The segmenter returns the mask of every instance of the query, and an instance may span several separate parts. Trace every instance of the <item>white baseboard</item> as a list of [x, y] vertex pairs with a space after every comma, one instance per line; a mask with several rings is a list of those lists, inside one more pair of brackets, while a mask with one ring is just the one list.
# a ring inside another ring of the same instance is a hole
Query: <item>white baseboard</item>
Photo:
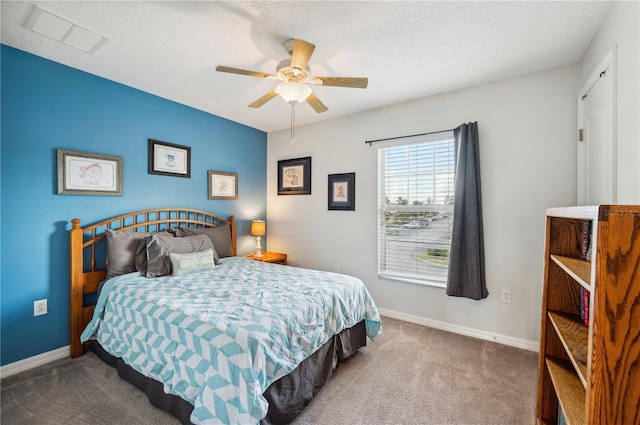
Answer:
[[539, 351], [539, 342], [521, 339], [457, 325], [437, 320], [381, 308], [377, 309], [381, 315], [400, 320], [454, 333], [472, 337], [484, 340], [491, 341], [514, 347], [537, 352]]
[[70, 346], [66, 346], [51, 351], [18, 361], [5, 365], [0, 367], [0, 378], [4, 378], [51, 362], [57, 360], [64, 358], [69, 357], [70, 353]]

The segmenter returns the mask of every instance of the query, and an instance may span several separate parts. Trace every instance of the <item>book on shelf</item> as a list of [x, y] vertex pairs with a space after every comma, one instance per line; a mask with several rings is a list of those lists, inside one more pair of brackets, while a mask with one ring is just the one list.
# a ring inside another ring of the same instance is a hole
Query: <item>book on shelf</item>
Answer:
[[558, 416], [557, 425], [567, 425], [567, 423], [563, 413], [560, 405], [558, 405]]
[[585, 326], [589, 326], [589, 312], [590, 292], [586, 289], [581, 286], [581, 318]]
[[[590, 261], [591, 253], [591, 230], [592, 220], [582, 220], [581, 239], [581, 244], [580, 259]], [[585, 326], [589, 326], [589, 302], [590, 294], [588, 290], [581, 286], [580, 291], [580, 316]]]
[[580, 259], [589, 261], [591, 256], [590, 250], [591, 234], [591, 220], [582, 220], [581, 239], [581, 248]]

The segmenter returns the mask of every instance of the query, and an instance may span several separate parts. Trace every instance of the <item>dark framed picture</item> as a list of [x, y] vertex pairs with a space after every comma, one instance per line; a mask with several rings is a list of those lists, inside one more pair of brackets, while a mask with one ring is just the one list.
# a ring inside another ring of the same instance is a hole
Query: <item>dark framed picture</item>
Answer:
[[57, 194], [78, 195], [119, 196], [123, 196], [123, 161], [122, 157], [76, 151], [57, 149]]
[[148, 142], [148, 173], [162, 175], [190, 178], [191, 156], [191, 147], [149, 139]]
[[311, 157], [282, 160], [278, 161], [278, 195], [294, 195], [311, 194]]
[[355, 173], [344, 173], [342, 174], [333, 174], [328, 176], [328, 209], [332, 210], [355, 211]]
[[223, 172], [208, 170], [208, 199], [213, 200], [238, 200], [238, 173], [233, 173]]

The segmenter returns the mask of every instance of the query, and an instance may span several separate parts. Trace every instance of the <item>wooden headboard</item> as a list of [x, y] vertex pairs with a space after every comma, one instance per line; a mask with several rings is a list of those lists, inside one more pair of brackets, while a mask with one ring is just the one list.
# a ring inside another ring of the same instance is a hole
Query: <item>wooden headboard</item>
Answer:
[[72, 226], [70, 233], [70, 279], [71, 283], [70, 302], [70, 356], [74, 358], [83, 355], [85, 347], [79, 340], [82, 332], [92, 317], [97, 300], [89, 301], [85, 306], [84, 295], [96, 293], [99, 285], [106, 277], [106, 245], [105, 230], [110, 229], [119, 231], [140, 232], [151, 232], [164, 231], [176, 226], [189, 227], [217, 227], [229, 224], [231, 230], [232, 252], [236, 256], [236, 223], [233, 215], [226, 219], [200, 210], [176, 208], [162, 208], [137, 211], [106, 219], [86, 227], [81, 227], [80, 219], [76, 218], [71, 220]]

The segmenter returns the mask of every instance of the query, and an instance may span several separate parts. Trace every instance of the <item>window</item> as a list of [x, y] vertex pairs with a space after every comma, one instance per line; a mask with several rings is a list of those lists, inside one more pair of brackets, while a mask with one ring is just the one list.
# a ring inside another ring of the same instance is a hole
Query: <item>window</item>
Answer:
[[453, 131], [428, 135], [397, 139], [378, 148], [378, 274], [380, 278], [446, 287], [453, 216], [455, 161], [455, 147]]

